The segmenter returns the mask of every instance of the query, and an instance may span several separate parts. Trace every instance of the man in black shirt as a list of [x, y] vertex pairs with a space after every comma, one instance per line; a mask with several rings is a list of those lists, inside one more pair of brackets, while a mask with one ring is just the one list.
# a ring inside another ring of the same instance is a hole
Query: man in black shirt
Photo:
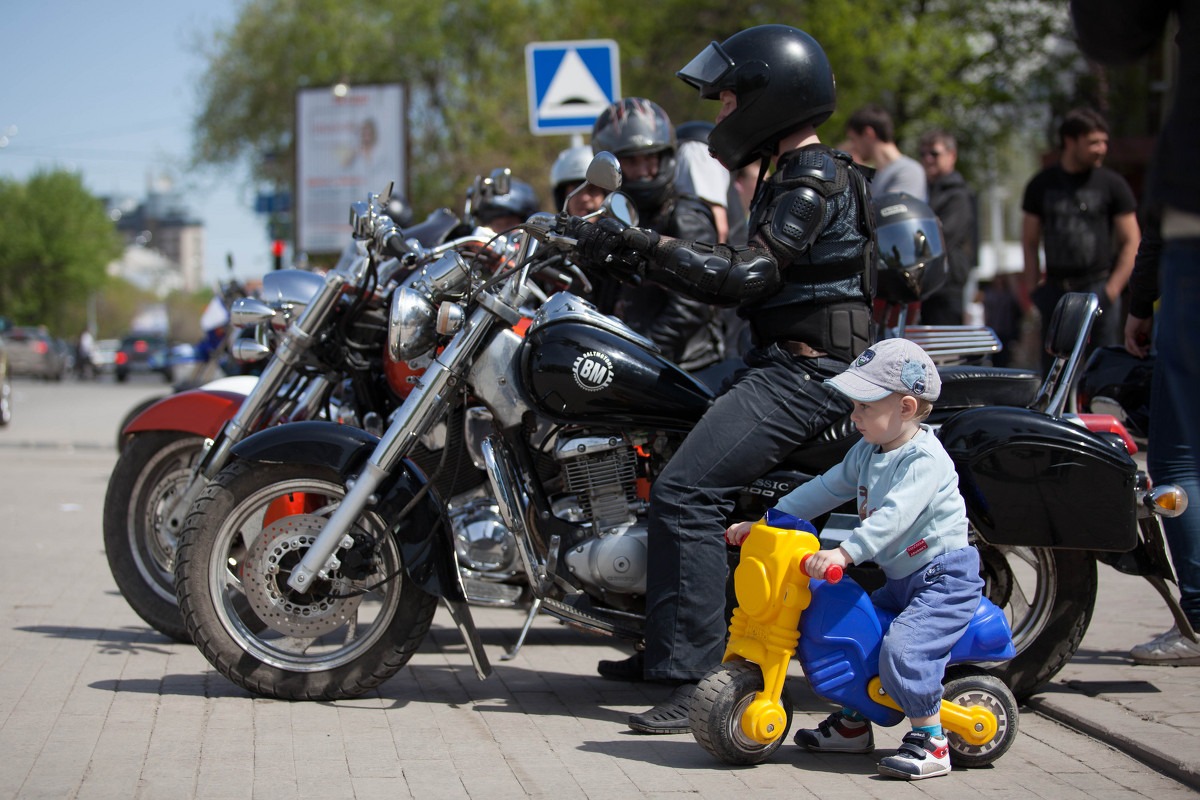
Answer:
[[[1065, 292], [1093, 292], [1098, 295], [1103, 313], [1090, 340], [1092, 347], [1120, 344], [1123, 322], [1118, 317], [1120, 299], [1128, 282], [1140, 239], [1136, 215], [1136, 202], [1129, 185], [1115, 172], [1101, 165], [1108, 149], [1108, 129], [1103, 117], [1088, 108], [1069, 111], [1060, 127], [1061, 154], [1059, 163], [1040, 171], [1026, 186], [1023, 202], [1022, 246], [1024, 257], [1025, 288], [1041, 313], [1043, 340], [1055, 305]], [[1044, 245], [1046, 264], [1043, 276], [1039, 254], [1039, 241]], [[1051, 357], [1043, 353], [1043, 370], [1048, 369]]]

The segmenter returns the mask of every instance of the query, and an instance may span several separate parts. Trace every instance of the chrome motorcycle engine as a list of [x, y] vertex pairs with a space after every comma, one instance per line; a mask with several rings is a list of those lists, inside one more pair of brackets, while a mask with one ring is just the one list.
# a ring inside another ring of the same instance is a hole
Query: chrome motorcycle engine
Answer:
[[620, 435], [580, 435], [558, 440], [553, 456], [561, 464], [564, 494], [555, 502], [555, 511], [558, 516], [580, 523], [591, 535], [574, 544], [561, 555], [566, 567], [576, 579], [604, 594], [644, 595], [646, 586], [647, 541], [644, 517], [645, 503], [637, 493], [638, 463], [637, 444]]

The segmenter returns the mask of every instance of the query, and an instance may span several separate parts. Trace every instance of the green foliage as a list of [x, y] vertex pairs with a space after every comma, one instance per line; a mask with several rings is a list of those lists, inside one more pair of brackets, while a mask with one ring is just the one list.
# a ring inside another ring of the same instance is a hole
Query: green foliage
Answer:
[[74, 335], [79, 328], [80, 312], [88, 296], [105, 282], [105, 267], [121, 253], [121, 241], [101, 202], [86, 191], [78, 174], [64, 171], [45, 171], [35, 174], [26, 184], [0, 180], [0, 314], [24, 324], [45, 324], [59, 335]]
[[218, 33], [204, 48], [210, 64], [201, 88], [203, 108], [196, 121], [198, 162], [219, 164], [245, 157], [263, 178], [289, 183], [293, 172], [294, 92], [301, 87], [349, 83], [404, 82], [410, 91], [411, 176], [408, 192], [420, 214], [440, 204], [459, 209], [470, 178], [502, 165], [537, 186], [545, 202], [549, 197], [548, 168], [568, 137], [536, 137], [528, 131], [524, 47], [530, 41], [612, 38], [620, 45], [623, 95], [649, 97], [660, 103], [676, 122], [713, 118], [716, 104], [702, 101], [674, 75], [703, 45], [755, 24], [782, 22], [807, 30], [823, 43], [837, 74], [840, 110], [820, 131], [826, 142], [840, 142], [847, 114], [866, 102], [880, 102], [895, 115], [903, 149], [915, 149], [915, 140], [928, 126], [945, 126], [960, 139], [964, 173], [981, 172], [986, 159], [1015, 133], [1043, 126], [1081, 63], [1076, 50], [1063, 40], [1069, 24], [1064, 3], [1056, 0], [791, 0], [737, 4], [714, 0], [508, 0], [417, 3], [401, 0], [248, 0], [232, 30]]

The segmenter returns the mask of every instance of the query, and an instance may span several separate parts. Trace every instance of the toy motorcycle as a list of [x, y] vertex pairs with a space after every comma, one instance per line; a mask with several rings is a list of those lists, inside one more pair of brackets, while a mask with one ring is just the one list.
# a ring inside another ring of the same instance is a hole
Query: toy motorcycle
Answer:
[[[852, 580], [842, 581], [842, 569], [832, 566], [823, 578], [810, 581], [803, 570], [805, 560], [821, 548], [812, 524], [772, 509], [753, 528], [741, 548], [741, 559], [734, 576], [738, 607], [734, 610], [723, 663], [702, 679], [694, 693], [689, 721], [696, 740], [710, 753], [727, 764], [746, 765], [763, 762], [781, 745], [791, 725], [792, 706], [784, 684], [790, 660], [798, 648], [801, 665], [814, 691], [824, 699], [852, 708], [876, 724], [893, 727], [905, 716], [883, 689], [877, 674], [881, 639], [895, 615], [874, 606], [868, 594]], [[1016, 697], [1001, 680], [970, 664], [1005, 661], [1016, 653], [1003, 611], [983, 597], [975, 614], [950, 656], [940, 716], [950, 744], [952, 762], [958, 766], [983, 766], [997, 759], [1012, 745], [1019, 727]]]

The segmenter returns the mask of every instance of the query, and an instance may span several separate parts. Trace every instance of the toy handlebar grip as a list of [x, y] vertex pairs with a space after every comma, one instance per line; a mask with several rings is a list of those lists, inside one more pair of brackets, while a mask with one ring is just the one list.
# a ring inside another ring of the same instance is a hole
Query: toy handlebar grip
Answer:
[[801, 561], [801, 568], [808, 576], [820, 578], [830, 583], [837, 583], [842, 579], [844, 571], [842, 567], [835, 565], [827, 567], [823, 576], [811, 575], [806, 566], [808, 560], [812, 555], [811, 553], [804, 556]]

